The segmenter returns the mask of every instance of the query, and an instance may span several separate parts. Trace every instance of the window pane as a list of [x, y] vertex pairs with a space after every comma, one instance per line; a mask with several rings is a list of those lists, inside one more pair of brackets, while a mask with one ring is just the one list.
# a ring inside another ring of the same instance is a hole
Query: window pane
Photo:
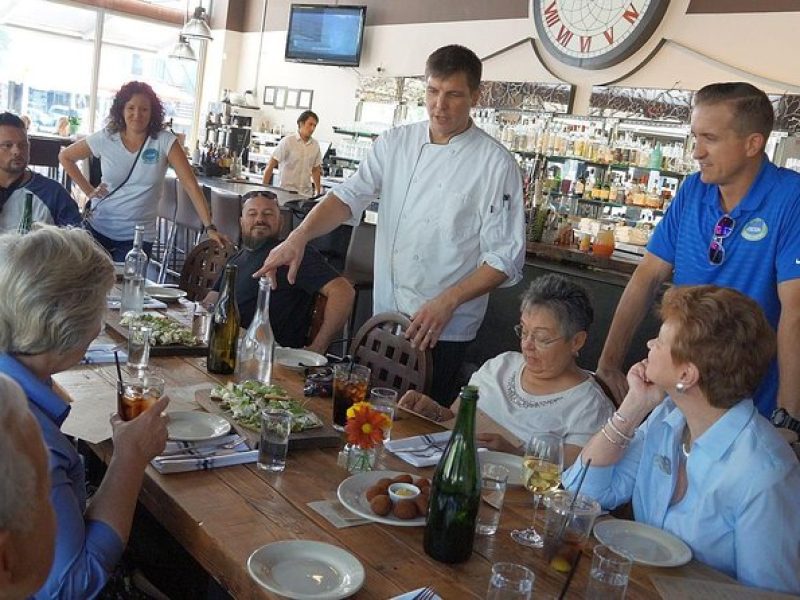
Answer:
[[24, 2], [13, 2], [4, 15], [4, 21], [0, 28], [0, 108], [30, 117], [32, 132], [56, 133], [60, 120], [80, 118], [80, 130], [86, 131], [89, 125], [88, 112], [92, 70], [95, 11], [38, 0], [28, 0]]
[[164, 104], [167, 122], [172, 120], [174, 132], [189, 134], [192, 126], [198, 63], [182, 61], [168, 58], [168, 53], [178, 39], [179, 27], [169, 26], [147, 22], [115, 14], [106, 14], [104, 25], [99, 77], [97, 113], [97, 130], [105, 123], [113, 96], [122, 85], [131, 80], [143, 81], [151, 86]]

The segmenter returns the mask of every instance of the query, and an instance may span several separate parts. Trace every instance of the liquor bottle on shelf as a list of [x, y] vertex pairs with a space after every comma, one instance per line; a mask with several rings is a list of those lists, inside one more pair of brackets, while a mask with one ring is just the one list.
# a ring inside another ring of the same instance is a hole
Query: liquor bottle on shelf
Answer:
[[237, 266], [228, 264], [225, 268], [223, 282], [220, 295], [213, 314], [209, 344], [207, 368], [210, 373], [221, 374], [233, 374], [235, 370], [237, 357], [240, 322], [240, 317], [235, 295], [235, 286], [237, 271]]
[[480, 501], [480, 474], [475, 439], [475, 417], [479, 393], [477, 386], [464, 386], [460, 394], [460, 405], [456, 422], [447, 446], [438, 464], [432, 481], [428, 515], [424, 535], [424, 548], [426, 553], [436, 560], [446, 563], [459, 563], [468, 560], [471, 556], [475, 534], [475, 525]]
[[120, 306], [120, 314], [123, 315], [127, 312], [142, 313], [144, 306], [144, 291], [148, 257], [142, 248], [144, 229], [144, 224], [137, 224], [135, 228], [133, 246], [131, 250], [126, 254], [123, 273], [123, 287]]
[[266, 384], [270, 384], [274, 358], [275, 340], [269, 317], [270, 281], [269, 277], [260, 277], [256, 312], [243, 340], [237, 365], [239, 380], [257, 380]]

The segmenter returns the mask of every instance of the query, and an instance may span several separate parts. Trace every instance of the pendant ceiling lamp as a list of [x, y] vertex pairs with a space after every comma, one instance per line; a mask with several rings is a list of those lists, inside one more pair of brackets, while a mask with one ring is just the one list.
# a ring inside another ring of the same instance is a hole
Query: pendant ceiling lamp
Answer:
[[208, 40], [212, 40], [211, 31], [208, 24], [208, 19], [205, 10], [202, 6], [198, 6], [194, 10], [193, 16], [186, 24], [181, 31], [181, 35], [190, 38], [195, 38]]
[[180, 60], [192, 61], [196, 61], [197, 59], [193, 49], [184, 35], [179, 35], [179, 40], [173, 47], [169, 54], [169, 58], [172, 58]]

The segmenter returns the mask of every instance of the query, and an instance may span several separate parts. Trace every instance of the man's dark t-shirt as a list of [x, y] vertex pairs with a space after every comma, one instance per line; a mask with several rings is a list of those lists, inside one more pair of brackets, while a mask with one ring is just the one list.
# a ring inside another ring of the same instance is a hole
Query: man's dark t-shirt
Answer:
[[[278, 344], [287, 347], [303, 347], [307, 342], [306, 338], [310, 325], [313, 295], [340, 274], [330, 266], [316, 249], [308, 245], [297, 274], [295, 286], [287, 281], [288, 267], [282, 267], [277, 270], [277, 288], [272, 290], [270, 296], [270, 322]], [[252, 250], [243, 248], [228, 260], [228, 264], [235, 264], [238, 268], [236, 284], [236, 297], [243, 327], [249, 327], [256, 309], [258, 291], [258, 279], [252, 278], [252, 274], [260, 268], [269, 252], [278, 244], [280, 240], [267, 240], [261, 247]], [[221, 276], [213, 288], [218, 292], [221, 285]]]

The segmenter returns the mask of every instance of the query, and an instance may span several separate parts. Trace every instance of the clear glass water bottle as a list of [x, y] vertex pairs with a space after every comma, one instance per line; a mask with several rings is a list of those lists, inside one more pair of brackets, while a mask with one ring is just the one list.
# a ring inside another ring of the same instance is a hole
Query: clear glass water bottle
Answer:
[[133, 248], [126, 254], [123, 275], [124, 279], [120, 311], [123, 316], [127, 311], [139, 314], [143, 312], [145, 280], [148, 258], [142, 247], [144, 230], [144, 225], [138, 224], [135, 228]]
[[259, 381], [266, 384], [270, 384], [274, 359], [275, 340], [269, 319], [270, 281], [269, 277], [260, 277], [259, 282], [259, 289], [256, 312], [243, 340], [241, 346], [239, 360], [238, 379], [241, 381], [250, 379]]
[[32, 192], [26, 192], [23, 208], [23, 213], [18, 225], [18, 233], [23, 234], [30, 232], [33, 224], [32, 208], [33, 196]]

